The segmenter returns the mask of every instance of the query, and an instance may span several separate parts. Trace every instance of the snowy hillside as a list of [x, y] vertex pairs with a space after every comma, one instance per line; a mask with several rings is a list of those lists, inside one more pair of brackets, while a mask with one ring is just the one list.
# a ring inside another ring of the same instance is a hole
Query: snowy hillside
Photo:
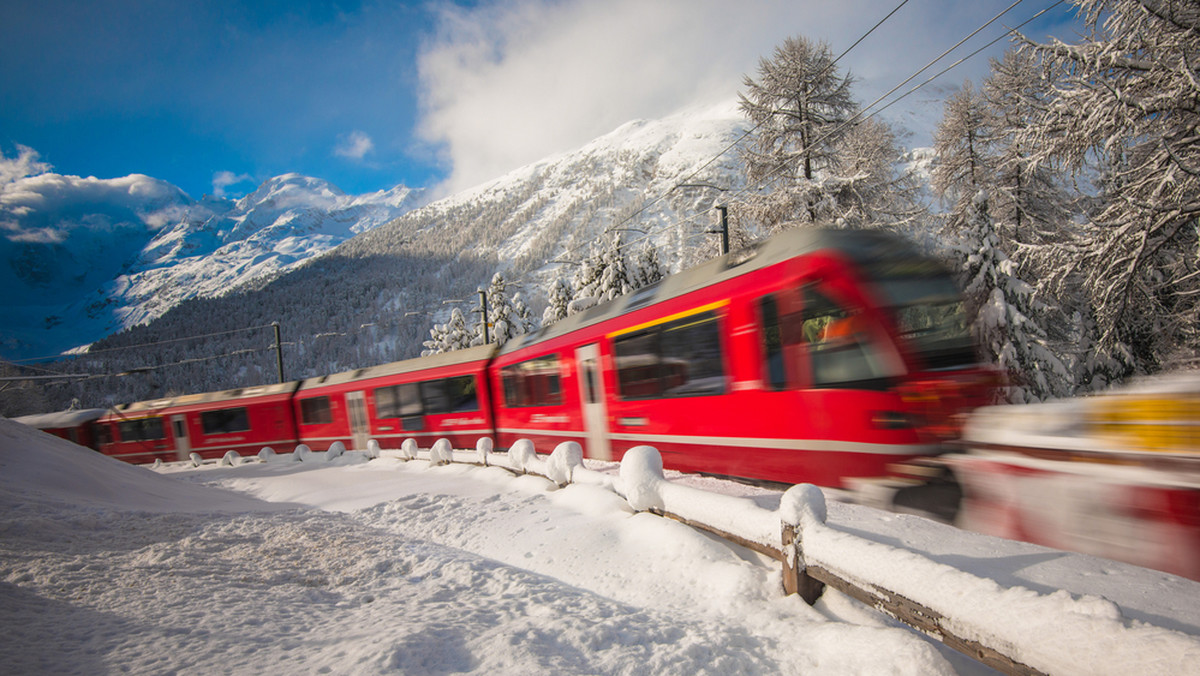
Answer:
[[5, 228], [0, 243], [0, 282], [10, 291], [0, 303], [7, 320], [0, 329], [0, 351], [8, 358], [41, 356], [96, 340], [112, 332], [153, 319], [185, 299], [220, 294], [248, 280], [278, 272], [416, 207], [422, 193], [402, 187], [361, 196], [348, 196], [325, 181], [289, 174], [268, 180], [253, 193], [237, 201], [207, 196], [197, 201], [164, 181], [138, 175], [115, 179], [82, 178], [43, 172], [0, 185], [0, 221]]
[[245, 282], [274, 274], [327, 250], [348, 239], [376, 227], [413, 208], [421, 193], [402, 186], [368, 195], [350, 196], [323, 180], [288, 173], [264, 182], [256, 191], [236, 201], [228, 211], [215, 213], [202, 221], [183, 220], [161, 231], [145, 248], [132, 268], [99, 293], [116, 306], [122, 328], [152, 320], [187, 298], [216, 296]]
[[[416, 356], [434, 321], [444, 321], [451, 309], [443, 300], [467, 300], [498, 271], [505, 272], [538, 313], [547, 287], [554, 276], [567, 276], [606, 228], [619, 228], [627, 241], [646, 236], [664, 264], [676, 270], [714, 248], [713, 213], [704, 213], [728, 191], [739, 188], [744, 180], [735, 151], [705, 165], [742, 135], [746, 123], [731, 104], [658, 120], [631, 122], [575, 151], [529, 165], [479, 187], [418, 208], [270, 278], [259, 277], [234, 292], [181, 304], [155, 321], [101, 342], [98, 349], [160, 341], [201, 333], [215, 333], [279, 322], [283, 328], [287, 378], [306, 377]], [[254, 355], [226, 360], [227, 371], [219, 372], [202, 363], [164, 369], [150, 379], [99, 379], [82, 384], [83, 399], [101, 405], [153, 397], [167, 390], [201, 392], [274, 380], [274, 361], [262, 352], [270, 343], [263, 335], [237, 335], [165, 347], [156, 358], [163, 364], [240, 351], [254, 351]], [[234, 219], [213, 219], [209, 227], [183, 225], [158, 237], [149, 251], [186, 256], [188, 243], [213, 254], [195, 260], [197, 265], [221, 265], [223, 253], [251, 246], [254, 237], [221, 247], [204, 238], [234, 231]], [[71, 367], [105, 374], [139, 367], [146, 355], [115, 353], [102, 362], [76, 361]], [[143, 289], [160, 288], [153, 270], [123, 279], [144, 281]], [[251, 266], [229, 264], [227, 280], [235, 280]], [[682, 180], [726, 189], [694, 187], [669, 190]], [[180, 283], [187, 283], [188, 266], [175, 265]], [[286, 234], [296, 220], [278, 229]]]
[[[267, 463], [166, 467], [157, 472], [125, 464], [0, 418], [0, 632], [0, 658], [10, 673], [266, 673], [284, 670], [294, 673], [664, 674], [986, 674], [995, 672], [831, 589], [812, 608], [796, 597], [782, 597], [778, 563], [679, 523], [632, 510], [624, 498], [597, 486], [574, 484], [561, 489], [546, 479], [463, 465], [433, 467], [426, 461], [351, 452], [331, 461], [319, 453], [300, 463], [284, 453]], [[828, 522], [841, 532], [878, 543], [858, 551], [902, 546], [987, 583], [983, 595], [961, 594], [953, 604], [976, 611], [989, 590], [1002, 590], [1068, 620], [1044, 641], [1070, 664], [1051, 673], [1183, 673], [1200, 652], [1197, 583], [1123, 564], [965, 533], [921, 519], [830, 502]], [[740, 496], [770, 509], [778, 494], [699, 477], [674, 476], [671, 483]], [[991, 626], [1023, 628], [1036, 618], [993, 612]], [[944, 575], [938, 585], [949, 593], [961, 589]], [[1073, 657], [1069, 645], [1087, 646]]]

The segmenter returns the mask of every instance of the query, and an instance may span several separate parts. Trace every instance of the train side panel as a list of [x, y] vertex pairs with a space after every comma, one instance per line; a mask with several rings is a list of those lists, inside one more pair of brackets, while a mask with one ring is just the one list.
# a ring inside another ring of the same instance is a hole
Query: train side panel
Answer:
[[[778, 482], [843, 486], [846, 478], [887, 476], [893, 463], [941, 451], [939, 436], [930, 433], [924, 420], [954, 416], [921, 416], [910, 391], [914, 383], [941, 382], [975, 370], [974, 357], [961, 320], [954, 350], [905, 345], [916, 331], [945, 331], [929, 317], [960, 318], [955, 291], [944, 271], [929, 272], [897, 255], [879, 275], [897, 283], [884, 294], [864, 273], [865, 266], [834, 246], [791, 255], [785, 246], [771, 258], [741, 270], [735, 260], [717, 261], [678, 280], [654, 302], [638, 303], [642, 291], [584, 313], [564, 332], [545, 331], [505, 347], [493, 368], [493, 384], [505, 395], [497, 401], [497, 423], [502, 448], [523, 436], [534, 440], [540, 450], [566, 438], [584, 443], [586, 456], [618, 459], [634, 445], [651, 444], [660, 450], [667, 468]], [[599, 354], [604, 412], [601, 444], [590, 434], [579, 353], [594, 345]], [[538, 386], [514, 387], [514, 373], [556, 358], [559, 395], [543, 401], [532, 395]], [[921, 414], [958, 408], [963, 401], [928, 401]], [[872, 238], [867, 244], [878, 249], [895, 243]]]
[[180, 459], [171, 430], [160, 415], [162, 409], [170, 404], [170, 400], [156, 400], [147, 402], [139, 402], [113, 408], [96, 422], [98, 450], [104, 454], [129, 463], [138, 464], [154, 463], [157, 459], [166, 462]]
[[229, 451], [234, 451], [242, 455], [254, 455], [267, 446], [281, 453], [291, 451], [297, 437], [290, 399], [297, 383], [290, 383], [283, 386], [267, 386], [200, 397], [202, 401], [182, 401], [162, 410], [161, 415], [169, 428], [177, 453], [181, 459], [195, 453], [206, 459], [219, 458]]
[[447, 438], [455, 448], [470, 448], [481, 437], [494, 435], [491, 413], [491, 401], [486, 381], [486, 366], [495, 347], [486, 346], [446, 354], [377, 366], [304, 382], [298, 391], [293, 404], [298, 423], [300, 441], [317, 450], [325, 450], [337, 440], [350, 448], [364, 448], [371, 438], [385, 448], [398, 448], [406, 438], [414, 438], [421, 447], [428, 447], [439, 438]]

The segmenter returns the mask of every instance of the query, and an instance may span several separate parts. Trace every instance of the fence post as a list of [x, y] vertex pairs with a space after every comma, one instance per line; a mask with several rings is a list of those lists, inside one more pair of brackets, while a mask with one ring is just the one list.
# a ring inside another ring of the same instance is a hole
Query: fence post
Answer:
[[825, 585], [808, 574], [804, 557], [803, 526], [806, 521], [813, 525], [824, 523], [826, 511], [824, 497], [819, 488], [809, 484], [792, 486], [783, 496], [780, 507], [783, 562], [783, 586], [786, 595], [799, 594], [809, 606], [814, 604], [823, 592]]
[[810, 605], [814, 605], [823, 592], [825, 584], [808, 575], [807, 568], [803, 559], [803, 549], [799, 535], [801, 531], [797, 525], [784, 523], [782, 528], [783, 562], [783, 586], [786, 595], [798, 594]]

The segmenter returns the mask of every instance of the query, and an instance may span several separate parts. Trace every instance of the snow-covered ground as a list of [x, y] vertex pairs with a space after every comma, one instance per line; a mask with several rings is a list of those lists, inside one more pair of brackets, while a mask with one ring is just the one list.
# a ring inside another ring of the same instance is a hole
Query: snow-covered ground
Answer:
[[[911, 674], [990, 673], [986, 668], [832, 590], [813, 607], [781, 594], [778, 563], [667, 519], [633, 511], [620, 496], [597, 486], [574, 484], [561, 489], [545, 479], [467, 465], [438, 467], [388, 454], [374, 460], [353, 452], [331, 461], [313, 453], [305, 463], [281, 454], [274, 462], [150, 469], [128, 466], [0, 418], [0, 662], [8, 673], [350, 673]], [[1078, 663], [1085, 666], [1136, 632], [1159, 632], [1144, 647], [1144, 673], [1183, 673], [1200, 665], [1200, 584], [1123, 564], [968, 534], [921, 519], [830, 502], [828, 525], [878, 546], [903, 546], [1006, 587], [1024, 587], [1030, 595], [1074, 599], [1117, 629], [1096, 634]], [[676, 478], [683, 484], [739, 496], [772, 510], [780, 495], [708, 479]], [[998, 623], [1020, 623], [1022, 618], [997, 617]]]

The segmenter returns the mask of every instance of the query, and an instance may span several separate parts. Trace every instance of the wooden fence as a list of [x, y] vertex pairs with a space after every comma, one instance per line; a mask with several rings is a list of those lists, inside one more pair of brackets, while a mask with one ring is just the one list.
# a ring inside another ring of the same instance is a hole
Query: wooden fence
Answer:
[[[834, 544], [857, 536], [826, 524], [826, 506], [822, 490], [811, 485], [794, 486], [783, 494], [778, 510], [764, 509], [748, 499], [708, 492], [665, 480], [659, 451], [644, 445], [625, 452], [617, 475], [590, 470], [583, 465], [581, 447], [575, 442], [563, 442], [548, 456], [538, 455], [530, 441], [520, 440], [504, 454], [493, 454], [491, 439], [481, 439], [474, 452], [452, 450], [448, 441], [440, 440], [427, 450], [419, 450], [415, 441], [407, 439], [397, 454], [404, 460], [426, 459], [432, 464], [464, 463], [502, 468], [513, 473], [539, 475], [562, 487], [572, 483], [602, 486], [624, 497], [634, 510], [670, 518], [775, 559], [782, 565], [783, 593], [798, 595], [813, 605], [827, 587], [835, 589], [937, 639], [950, 647], [1005, 674], [1036, 674], [1079, 671], [1084, 665], [1074, 663], [1075, 656], [1095, 654], [1097, 647], [1087, 632], [1072, 631], [1078, 646], [1043, 640], [1054, 628], [1073, 621], [1074, 612], [1043, 613], [1037, 599], [1022, 612], [1030, 621], [998, 632], [988, 625], [989, 612], [972, 612], [975, 606], [1003, 605], [1006, 592], [1016, 592], [1022, 602], [1034, 592], [1019, 588], [1005, 589], [991, 581], [933, 561], [912, 550], [871, 542], [872, 554], [856, 558], [883, 559], [885, 567], [904, 571], [905, 579], [890, 575], [891, 583], [871, 578], [870, 572]], [[979, 590], [964, 616], [950, 617], [968, 607], [961, 602], [946, 603], [935, 578], [949, 573]], [[1136, 646], [1106, 645], [1103, 667], [1118, 667], [1137, 659]], [[1194, 648], [1195, 637], [1180, 634], [1171, 640], [1184, 645], [1184, 654]], [[372, 441], [367, 454], [378, 456], [379, 446]], [[907, 591], [903, 594], [888, 588], [889, 584]]]

